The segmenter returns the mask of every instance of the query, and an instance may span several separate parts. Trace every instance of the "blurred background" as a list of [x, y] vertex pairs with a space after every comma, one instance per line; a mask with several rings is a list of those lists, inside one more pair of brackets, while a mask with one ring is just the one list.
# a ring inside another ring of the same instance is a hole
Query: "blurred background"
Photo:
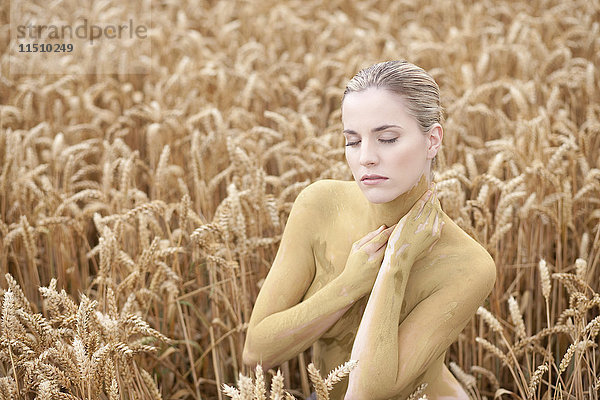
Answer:
[[[114, 1], [14, 1], [0, 4], [0, 295], [0, 398], [181, 399], [228, 399], [219, 389], [255, 372], [241, 363], [245, 333], [255, 298], [274, 258], [292, 204], [302, 188], [319, 179], [352, 180], [344, 155], [339, 105], [345, 84], [359, 69], [380, 61], [403, 58], [426, 69], [439, 83], [446, 116], [442, 149], [438, 154], [435, 176], [443, 211], [491, 253], [499, 270], [495, 287], [485, 304], [502, 329], [492, 329], [482, 313], [471, 321], [447, 353], [447, 362], [473, 398], [597, 399], [600, 385], [599, 321], [600, 215], [600, 2], [596, 0], [472, 1], [468, 0], [276, 1], [141, 1], [134, 6]], [[17, 25], [74, 25], [83, 19], [102, 27], [131, 20], [147, 29], [144, 37], [108, 40], [106, 33], [93, 47], [82, 38], [50, 38], [49, 43], [75, 46], [43, 54], [30, 47], [42, 38], [19, 39]], [[286, 390], [300, 399], [312, 391], [306, 372], [311, 349], [282, 365]]]

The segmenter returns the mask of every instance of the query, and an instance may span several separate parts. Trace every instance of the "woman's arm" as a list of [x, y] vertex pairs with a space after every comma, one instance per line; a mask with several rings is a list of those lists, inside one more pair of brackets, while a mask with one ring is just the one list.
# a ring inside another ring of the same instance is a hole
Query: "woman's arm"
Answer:
[[345, 290], [345, 286], [339, 277], [334, 279], [308, 299], [288, 309], [271, 314], [259, 322], [249, 326], [243, 354], [244, 363], [253, 365], [260, 362], [265, 370], [292, 358], [306, 349], [331, 327], [358, 298]]
[[376, 281], [359, 327], [350, 359], [358, 360], [358, 365], [349, 375], [349, 385], [345, 399], [366, 400], [387, 399], [409, 389], [408, 385], [426, 371], [434, 360], [438, 359], [457, 338], [459, 334], [491, 291], [495, 281], [495, 265], [490, 256], [474, 254], [474, 258], [464, 259], [464, 263], [443, 265], [438, 264], [438, 268], [452, 269], [452, 279], [448, 279], [444, 285], [416, 306], [399, 326], [400, 312], [411, 262], [399, 266], [400, 272], [395, 274], [391, 272], [382, 270]]
[[[358, 365], [350, 374], [346, 399], [386, 399], [409, 389], [408, 385], [429, 368], [431, 362], [438, 358], [456, 338], [490, 292], [495, 281], [495, 263], [484, 249], [476, 247], [461, 250], [470, 253], [459, 261], [452, 257], [438, 259], [430, 270], [447, 275], [438, 289], [418, 304], [400, 324], [400, 314], [409, 274], [415, 261], [432, 249], [442, 234], [441, 207], [434, 194], [428, 201], [421, 199], [399, 223], [389, 240], [384, 259], [363, 315], [352, 350], [351, 359], [358, 360]], [[442, 241], [440, 250], [449, 252], [456, 251]]]
[[337, 283], [329, 283], [313, 296], [302, 303], [298, 304], [313, 280], [316, 266], [312, 249], [312, 233], [319, 229], [309, 226], [315, 223], [320, 204], [321, 182], [314, 182], [302, 190], [294, 202], [288, 218], [276, 256], [257, 297], [250, 319], [243, 352], [243, 363], [248, 364], [262, 363], [263, 369], [276, 365], [293, 357], [309, 346], [318, 336], [318, 332], [328, 328], [329, 323], [351, 303], [353, 299], [340, 297], [338, 302], [331, 304], [323, 300], [325, 296], [337, 297]]
[[[376, 270], [369, 287], [364, 277], [357, 283], [353, 273], [343, 273], [331, 281], [310, 297], [300, 303], [313, 279], [316, 267], [312, 250], [311, 233], [319, 231], [320, 216], [330, 197], [329, 182], [319, 181], [310, 185], [300, 193], [291, 210], [276, 257], [259, 293], [249, 323], [243, 354], [244, 364], [262, 363], [263, 369], [279, 364], [293, 357], [306, 349], [334, 324], [349, 307], [371, 289], [376, 275]], [[384, 247], [390, 232], [385, 235], [381, 234], [369, 243], [379, 240], [380, 258], [367, 262], [367, 252], [352, 258], [352, 267], [366, 268], [375, 264], [380, 265]]]

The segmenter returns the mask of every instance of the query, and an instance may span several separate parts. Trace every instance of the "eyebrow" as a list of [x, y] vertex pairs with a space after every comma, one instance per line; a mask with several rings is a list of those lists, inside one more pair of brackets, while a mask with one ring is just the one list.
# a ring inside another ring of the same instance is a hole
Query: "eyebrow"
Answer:
[[[402, 127], [397, 125], [391, 124], [386, 124], [388, 125], [383, 125], [372, 129], [371, 132], [374, 133], [386, 130], [390, 128], [398, 128], [403, 129]], [[352, 130], [346, 129], [342, 132], [349, 134], [358, 135], [358, 133]]]

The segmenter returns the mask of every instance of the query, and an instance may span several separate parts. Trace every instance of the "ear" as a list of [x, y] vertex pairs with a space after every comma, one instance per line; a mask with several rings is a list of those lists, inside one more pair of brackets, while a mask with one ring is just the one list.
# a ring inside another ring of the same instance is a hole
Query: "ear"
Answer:
[[433, 159], [436, 155], [441, 147], [443, 136], [443, 128], [439, 123], [435, 123], [428, 133], [428, 140], [429, 142], [427, 152], [428, 150], [428, 158]]

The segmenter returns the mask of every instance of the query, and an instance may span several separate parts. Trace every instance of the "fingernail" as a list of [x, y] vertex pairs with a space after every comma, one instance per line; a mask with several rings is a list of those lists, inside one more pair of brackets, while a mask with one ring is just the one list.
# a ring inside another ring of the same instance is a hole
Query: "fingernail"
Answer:
[[385, 228], [385, 224], [381, 226], [380, 226], [377, 231], [379, 232], [380, 231]]

